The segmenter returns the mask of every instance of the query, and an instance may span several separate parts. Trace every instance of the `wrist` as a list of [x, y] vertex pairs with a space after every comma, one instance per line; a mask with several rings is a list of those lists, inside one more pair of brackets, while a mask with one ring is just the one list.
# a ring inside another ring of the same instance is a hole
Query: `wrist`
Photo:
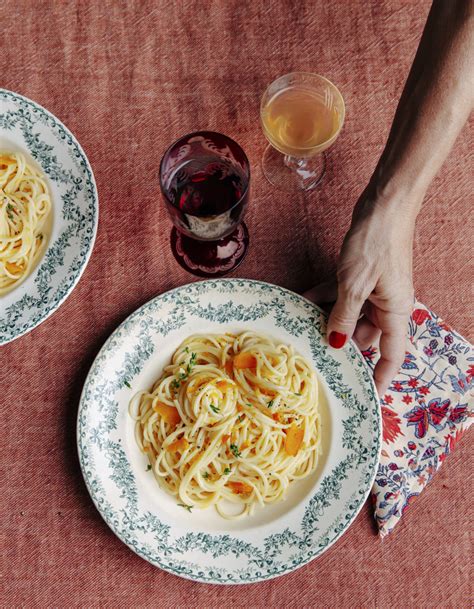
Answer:
[[404, 234], [405, 238], [411, 238], [414, 231], [416, 219], [421, 205], [422, 196], [407, 192], [401, 188], [396, 188], [392, 183], [385, 188], [379, 188], [375, 183], [371, 181], [357, 203], [353, 213], [352, 222], [352, 227], [363, 225], [371, 226], [374, 233], [385, 239], [390, 239], [390, 236]]
[[383, 154], [370, 180], [369, 185], [373, 197], [382, 205], [393, 207], [410, 214], [415, 219], [419, 212], [427, 189], [427, 185], [421, 175], [411, 170], [396, 170], [393, 164], [385, 162]]
[[402, 217], [414, 223], [420, 210], [426, 192], [425, 188], [415, 183], [400, 176], [396, 175], [388, 177], [384, 173], [376, 171], [371, 178], [368, 189], [373, 203], [374, 211], [385, 212], [387, 216]]

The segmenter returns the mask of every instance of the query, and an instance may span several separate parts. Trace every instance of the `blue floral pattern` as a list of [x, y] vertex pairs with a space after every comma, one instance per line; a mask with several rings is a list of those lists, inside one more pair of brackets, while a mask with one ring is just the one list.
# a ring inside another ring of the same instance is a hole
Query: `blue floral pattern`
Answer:
[[[419, 494], [431, 479], [462, 434], [471, 424], [474, 416], [473, 405], [474, 349], [469, 343], [426, 307], [416, 302], [409, 324], [409, 334], [404, 361], [398, 374], [381, 400], [383, 423], [383, 445], [380, 463], [373, 490], [375, 517], [382, 537], [393, 530], [411, 500]], [[378, 349], [373, 346], [363, 353], [372, 369], [378, 358]]]

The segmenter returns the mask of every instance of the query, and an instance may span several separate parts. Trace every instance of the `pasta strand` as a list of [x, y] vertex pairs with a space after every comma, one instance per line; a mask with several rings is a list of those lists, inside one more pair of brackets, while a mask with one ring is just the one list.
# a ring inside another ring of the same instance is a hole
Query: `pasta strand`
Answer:
[[[135, 433], [138, 446], [147, 454], [155, 477], [161, 487], [179, 500], [186, 507], [204, 508], [214, 505], [223, 518], [239, 518], [253, 513], [256, 505], [264, 505], [284, 499], [290, 483], [311, 475], [317, 466], [321, 450], [321, 434], [316, 376], [309, 363], [289, 346], [277, 343], [266, 336], [252, 332], [237, 334], [191, 335], [176, 350], [170, 363], [150, 390], [137, 393], [130, 402], [129, 412], [136, 422]], [[223, 500], [239, 504], [241, 509], [237, 516], [225, 509]]]

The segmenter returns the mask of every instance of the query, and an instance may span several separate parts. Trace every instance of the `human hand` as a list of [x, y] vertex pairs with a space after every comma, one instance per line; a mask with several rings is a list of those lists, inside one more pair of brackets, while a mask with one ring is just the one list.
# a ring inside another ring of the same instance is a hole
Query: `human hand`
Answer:
[[419, 208], [417, 204], [395, 204], [393, 195], [389, 200], [380, 196], [374, 197], [367, 189], [360, 198], [354, 211], [352, 224], [344, 240], [337, 269], [337, 279], [317, 286], [304, 295], [318, 304], [336, 301], [329, 316], [327, 331], [329, 344], [335, 348], [342, 348], [352, 336], [361, 349], [365, 349], [380, 336], [380, 359], [375, 367], [374, 376], [379, 396], [383, 394], [398, 371], [404, 358], [408, 321], [413, 305], [412, 256], [414, 225], [416, 214], [410, 210]]

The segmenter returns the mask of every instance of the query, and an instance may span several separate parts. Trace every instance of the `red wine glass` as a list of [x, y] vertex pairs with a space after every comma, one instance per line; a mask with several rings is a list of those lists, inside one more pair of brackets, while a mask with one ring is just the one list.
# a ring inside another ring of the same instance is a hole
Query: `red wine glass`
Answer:
[[160, 187], [166, 207], [174, 226], [171, 233], [171, 246], [175, 258], [184, 269], [196, 275], [206, 277], [216, 277], [224, 275], [235, 269], [242, 262], [249, 244], [248, 230], [242, 220], [248, 203], [250, 182], [250, 166], [246, 154], [234, 140], [220, 133], [209, 131], [200, 131], [183, 136], [169, 147], [162, 158], [160, 166]]

